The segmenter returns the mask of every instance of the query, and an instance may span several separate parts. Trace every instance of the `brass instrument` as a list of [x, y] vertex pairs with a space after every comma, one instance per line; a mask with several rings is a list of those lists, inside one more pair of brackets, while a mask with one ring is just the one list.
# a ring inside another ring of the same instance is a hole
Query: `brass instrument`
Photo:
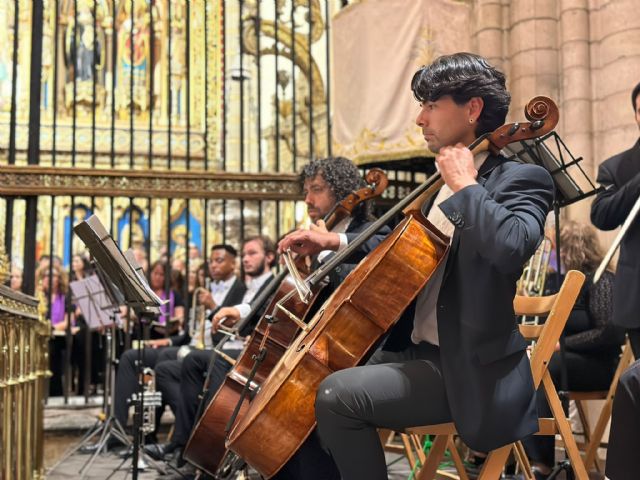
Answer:
[[197, 324], [199, 328], [198, 333], [198, 340], [196, 343], [195, 348], [200, 350], [205, 348], [205, 324], [206, 320], [205, 315], [205, 309], [202, 305], [194, 307], [193, 305], [198, 303], [197, 298], [200, 291], [209, 292], [210, 290], [209, 288], [199, 287], [194, 291], [192, 303], [192, 312], [190, 312], [193, 319], [193, 325], [189, 327], [194, 329], [189, 331], [196, 332], [196, 320], [200, 322]]
[[541, 296], [544, 292], [544, 288], [552, 247], [552, 242], [546, 235], [543, 240], [525, 266], [522, 274], [517, 284], [517, 291], [518, 295], [531, 296]]
[[[517, 284], [517, 294], [524, 296], [542, 296], [544, 293], [544, 289], [552, 248], [552, 242], [546, 235], [543, 240], [525, 266], [522, 274]], [[532, 317], [523, 316], [519, 318], [519, 323], [524, 324], [531, 324], [538, 325], [540, 320], [538, 316]]]
[[[156, 408], [161, 407], [162, 405], [162, 393], [156, 390], [155, 372], [150, 368], [146, 367], [143, 371], [143, 383], [144, 387], [143, 394], [143, 399], [142, 422], [141, 429], [144, 435], [154, 432], [156, 425]], [[133, 393], [132, 398], [133, 403], [137, 400], [137, 393]]]
[[[189, 313], [189, 319], [188, 326], [190, 334], [196, 338], [197, 340], [194, 345], [183, 345], [178, 349], [177, 358], [180, 360], [184, 359], [194, 348], [200, 350], [204, 349], [206, 346], [205, 336], [206, 332], [206, 320], [205, 309], [203, 305], [198, 305], [198, 297], [200, 292], [209, 292], [208, 283], [206, 287], [199, 287], [194, 290], [192, 298], [192, 304]], [[195, 336], [197, 331], [197, 338]]]

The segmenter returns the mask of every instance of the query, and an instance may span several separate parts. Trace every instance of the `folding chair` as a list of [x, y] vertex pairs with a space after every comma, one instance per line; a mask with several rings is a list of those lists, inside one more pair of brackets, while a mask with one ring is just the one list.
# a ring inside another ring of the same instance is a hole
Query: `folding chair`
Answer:
[[[553, 382], [547, 368], [548, 364], [586, 277], [580, 272], [572, 270], [568, 272], [558, 293], [550, 296], [538, 297], [515, 296], [514, 307], [516, 314], [530, 316], [547, 315], [547, 321], [541, 325], [521, 325], [520, 330], [525, 338], [536, 341], [530, 356], [534, 385], [537, 389], [542, 384], [554, 418], [539, 419], [540, 427], [538, 434], [545, 435], [560, 433], [563, 440], [577, 480], [588, 480], [588, 476]], [[451, 448], [456, 431], [453, 422], [444, 424], [423, 426], [406, 429], [405, 433], [423, 435], [436, 435], [431, 450], [416, 477], [419, 480], [427, 480], [435, 478], [438, 465], [447, 447]], [[498, 480], [511, 450], [514, 449], [516, 457], [523, 467], [526, 478], [533, 478], [521, 443], [517, 442], [489, 452], [479, 476], [483, 480]], [[462, 466], [458, 467], [456, 462], [457, 469], [463, 479], [465, 474]]]
[[[572, 392], [568, 392], [569, 399], [575, 401], [579, 416], [583, 427], [585, 440], [584, 446], [585, 459], [584, 461], [587, 471], [594, 463], [596, 468], [599, 472], [604, 473], [604, 469], [599, 464], [597, 457], [597, 450], [600, 446], [604, 432], [611, 416], [614, 394], [621, 375], [633, 361], [633, 354], [628, 338], [622, 348], [620, 359], [610, 386], [608, 391]], [[583, 403], [589, 400], [605, 400], [594, 429], [591, 431]]]

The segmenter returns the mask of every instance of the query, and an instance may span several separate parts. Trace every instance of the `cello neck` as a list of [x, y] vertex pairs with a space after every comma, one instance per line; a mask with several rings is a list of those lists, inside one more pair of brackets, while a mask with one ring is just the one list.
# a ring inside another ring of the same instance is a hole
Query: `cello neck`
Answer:
[[[403, 212], [407, 214], [411, 211], [417, 209], [442, 186], [443, 182], [440, 172], [437, 172], [432, 175], [422, 184], [416, 188], [363, 231], [359, 234], [357, 238], [350, 242], [347, 248], [333, 256], [312, 274], [307, 279], [309, 284], [314, 285], [342, 263], [379, 230], [393, 219], [398, 213]], [[474, 141], [468, 148], [475, 154], [481, 153], [489, 148], [490, 144], [487, 133]]]

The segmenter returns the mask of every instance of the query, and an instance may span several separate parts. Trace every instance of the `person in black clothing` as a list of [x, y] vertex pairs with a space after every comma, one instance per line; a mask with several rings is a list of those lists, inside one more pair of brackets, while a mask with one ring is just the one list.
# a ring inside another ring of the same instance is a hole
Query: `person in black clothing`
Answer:
[[606, 464], [606, 476], [611, 480], [636, 480], [640, 471], [640, 428], [640, 359], [631, 365], [621, 376], [615, 392], [614, 396]]
[[[603, 259], [603, 253], [599, 244], [595, 229], [589, 225], [569, 221], [564, 223], [561, 230], [561, 260], [565, 270], [579, 270], [586, 274], [586, 279], [565, 327], [565, 362], [569, 391], [582, 391], [607, 390], [613, 378], [619, 357], [620, 347], [624, 340], [623, 335], [612, 323], [614, 273], [607, 269], [597, 283], [593, 283], [593, 274]], [[532, 436], [523, 441], [537, 478], [545, 478], [550, 472], [554, 464], [554, 438], [550, 436]], [[558, 344], [549, 364], [548, 369], [555, 384], [560, 385], [562, 365]], [[544, 393], [540, 390], [537, 396], [538, 412], [541, 417], [547, 417], [551, 415]]]
[[[635, 203], [640, 197], [640, 138], [631, 148], [604, 161], [599, 167], [597, 181], [605, 189], [598, 193], [591, 207], [591, 221], [600, 230], [613, 230], [624, 223]], [[640, 357], [640, 216], [637, 216], [622, 240], [614, 287], [613, 318], [614, 323], [627, 329], [628, 336], [635, 356]], [[631, 97], [636, 122], [640, 128], [640, 83], [633, 89]]]

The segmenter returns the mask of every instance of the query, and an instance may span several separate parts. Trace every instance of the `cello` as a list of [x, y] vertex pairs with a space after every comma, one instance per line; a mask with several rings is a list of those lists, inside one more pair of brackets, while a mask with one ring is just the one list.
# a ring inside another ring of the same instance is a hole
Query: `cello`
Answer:
[[[322, 380], [335, 371], [359, 365], [423, 288], [444, 258], [449, 247], [449, 238], [432, 227], [420, 208], [445, 183], [437, 172], [374, 223], [343, 251], [337, 254], [320, 269], [328, 271], [342, 261], [343, 256], [350, 255], [369, 236], [402, 210], [406, 217], [381, 244], [362, 261], [312, 319], [306, 332], [298, 336], [254, 398], [248, 410], [229, 435], [227, 446], [265, 477], [272, 477], [299, 448], [315, 426], [314, 402], [318, 386]], [[468, 148], [475, 154], [488, 150], [495, 154], [507, 144], [540, 136], [552, 131], [558, 120], [558, 109], [552, 101], [544, 97], [536, 97], [526, 106], [525, 113], [530, 122], [505, 125], [473, 142]]]
[[[323, 284], [317, 283], [309, 299], [301, 300], [297, 294], [294, 282], [285, 269], [272, 282], [274, 289], [269, 285], [261, 296], [254, 304], [255, 310], [272, 296], [273, 290], [277, 288], [270, 304], [251, 335], [247, 345], [195, 426], [183, 454], [184, 458], [198, 468], [214, 476], [221, 470], [233, 462], [233, 458], [226, 456], [225, 440], [229, 418], [233, 416], [242, 417], [250, 402], [250, 397], [243, 396], [243, 391], [254, 392], [267, 377], [301, 329], [305, 327], [304, 322], [322, 289]], [[325, 225], [330, 229], [349, 215], [361, 203], [381, 195], [389, 183], [385, 174], [381, 169], [375, 168], [366, 173], [365, 180], [368, 185], [348, 195], [334, 206], [325, 218]], [[233, 330], [241, 332], [245, 325], [237, 324]], [[247, 320], [254, 316], [250, 314]]]

